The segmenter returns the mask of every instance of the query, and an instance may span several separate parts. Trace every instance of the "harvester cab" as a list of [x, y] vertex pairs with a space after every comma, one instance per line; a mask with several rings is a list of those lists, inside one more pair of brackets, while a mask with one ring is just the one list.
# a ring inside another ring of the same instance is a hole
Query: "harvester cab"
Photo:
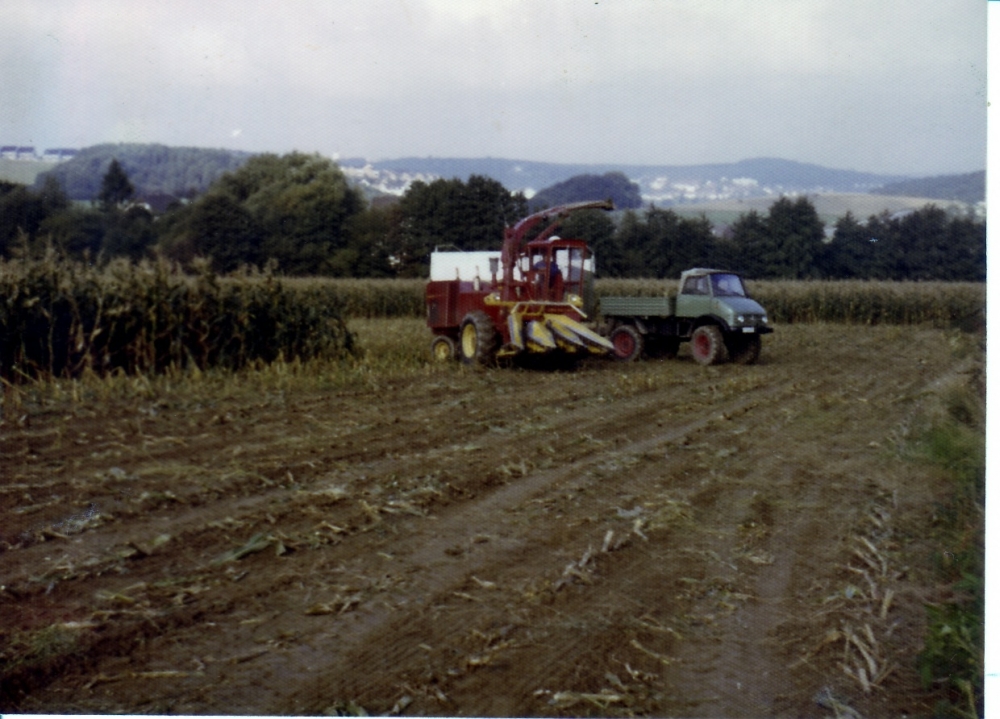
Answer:
[[[584, 240], [559, 238], [554, 232], [565, 217], [574, 212], [587, 209], [613, 210], [611, 201], [568, 204], [538, 212], [505, 229], [501, 253], [433, 253], [431, 259], [431, 279], [427, 286], [427, 322], [433, 333], [432, 354], [439, 361], [457, 357], [470, 364], [487, 364], [499, 359], [528, 354], [556, 354], [574, 357], [610, 352], [611, 343], [585, 324], [596, 305], [593, 287], [594, 257]], [[551, 222], [532, 237], [532, 232], [545, 221]], [[474, 274], [469, 270], [470, 260], [477, 262]], [[483, 277], [482, 265], [489, 266], [488, 276]]]

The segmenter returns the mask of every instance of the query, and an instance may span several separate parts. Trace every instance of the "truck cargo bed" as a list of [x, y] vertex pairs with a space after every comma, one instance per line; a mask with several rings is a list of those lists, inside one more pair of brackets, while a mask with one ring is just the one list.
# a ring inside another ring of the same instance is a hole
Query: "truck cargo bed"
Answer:
[[676, 304], [676, 297], [602, 297], [600, 301], [600, 311], [602, 315], [607, 316], [663, 317], [671, 317], [675, 314]]

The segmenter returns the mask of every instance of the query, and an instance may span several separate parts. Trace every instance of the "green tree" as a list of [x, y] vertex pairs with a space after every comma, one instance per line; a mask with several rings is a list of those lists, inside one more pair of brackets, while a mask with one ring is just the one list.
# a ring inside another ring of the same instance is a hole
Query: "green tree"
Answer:
[[193, 206], [187, 227], [194, 240], [198, 253], [210, 257], [216, 270], [226, 272], [234, 270], [242, 264], [260, 264], [264, 259], [261, 252], [261, 232], [253, 215], [245, 206], [227, 194], [209, 194]]
[[392, 277], [394, 273], [390, 257], [390, 238], [394, 229], [399, 223], [400, 212], [398, 201], [390, 204], [373, 204], [352, 217], [348, 226], [349, 246], [333, 256], [331, 263], [334, 267], [334, 274], [362, 277]]
[[419, 181], [412, 183], [399, 202], [399, 223], [390, 234], [391, 247], [389, 252], [399, 275], [416, 276], [426, 273], [427, 258], [435, 246], [452, 246], [465, 250], [495, 250], [501, 248], [504, 227], [515, 223], [527, 214], [527, 203], [522, 193], [512, 194], [500, 183], [490, 178], [472, 175], [467, 183], [456, 178], [449, 180], [439, 179], [429, 183]]
[[649, 265], [649, 254], [650, 246], [648, 226], [639, 219], [639, 214], [630, 209], [624, 212], [619, 222], [615, 235], [616, 243], [620, 251], [622, 260], [622, 276], [633, 277], [651, 277], [655, 276]]
[[765, 246], [762, 260], [765, 264], [767, 273], [773, 277], [792, 279], [814, 276], [814, 258], [824, 239], [824, 227], [813, 204], [805, 196], [793, 201], [783, 196], [771, 206], [767, 221], [769, 240]]
[[646, 215], [650, 246], [648, 254], [655, 276], [661, 278], [677, 278], [683, 270], [693, 267], [711, 265], [715, 252], [715, 243], [711, 224], [704, 215], [697, 218], [688, 218], [682, 217], [672, 210], [651, 207]]
[[832, 240], [818, 251], [815, 258], [816, 267], [821, 277], [828, 279], [866, 278], [872, 276], [875, 264], [875, 243], [869, 229], [855, 218], [851, 212], [847, 212], [844, 216], [838, 219]]
[[58, 179], [52, 175], [44, 179], [40, 188], [37, 192], [44, 213], [46, 217], [52, 216], [69, 208], [70, 202], [67, 195]]
[[764, 278], [770, 276], [768, 264], [765, 260], [770, 243], [770, 236], [768, 224], [765, 218], [754, 209], [748, 213], [742, 214], [730, 228], [734, 260], [732, 264], [748, 277], [753, 278]]
[[106, 216], [92, 209], [70, 208], [45, 218], [39, 229], [39, 236], [44, 237], [65, 254], [95, 261], [101, 252], [106, 232]]
[[143, 207], [133, 206], [122, 212], [109, 214], [104, 218], [105, 232], [101, 245], [101, 258], [103, 263], [115, 257], [126, 257], [135, 262], [145, 257], [150, 246], [154, 244], [156, 237], [151, 213]]
[[173, 224], [160, 246], [167, 255], [180, 258], [192, 253], [212, 256], [219, 270], [229, 270], [241, 263], [257, 264], [273, 258], [282, 271], [291, 274], [342, 274], [355, 264], [345, 260], [350, 241], [349, 220], [363, 209], [364, 201], [359, 191], [350, 186], [340, 168], [331, 160], [315, 155], [292, 153], [284, 156], [269, 154], [254, 156], [238, 169], [225, 175], [194, 203], [184, 219]]
[[902, 265], [904, 250], [900, 242], [899, 223], [898, 218], [894, 218], [885, 210], [882, 214], [870, 216], [865, 226], [868, 232], [872, 250], [870, 262], [868, 268], [868, 279], [903, 279], [903, 273]]
[[944, 210], [934, 205], [928, 205], [901, 218], [897, 226], [903, 251], [900, 273], [905, 279], [920, 280], [940, 278], [947, 279], [943, 274], [950, 274], [949, 269], [952, 257], [948, 227], [948, 217]]
[[45, 218], [45, 210], [41, 201], [37, 195], [23, 185], [0, 180], [0, 254], [7, 256], [19, 238], [30, 242], [35, 236], [40, 224]]
[[983, 282], [987, 280], [986, 265], [986, 224], [971, 217], [952, 217], [947, 229], [949, 252], [949, 276], [943, 279]]
[[559, 231], [561, 237], [585, 239], [595, 256], [597, 272], [600, 276], [611, 277], [623, 276], [625, 269], [625, 259], [615, 237], [615, 225], [608, 212], [597, 210], [584, 210], [570, 215], [562, 224]]
[[127, 201], [133, 197], [135, 193], [134, 187], [117, 159], [112, 159], [108, 169], [103, 177], [100, 191], [98, 195], [99, 206], [105, 211], [111, 211], [120, 207]]

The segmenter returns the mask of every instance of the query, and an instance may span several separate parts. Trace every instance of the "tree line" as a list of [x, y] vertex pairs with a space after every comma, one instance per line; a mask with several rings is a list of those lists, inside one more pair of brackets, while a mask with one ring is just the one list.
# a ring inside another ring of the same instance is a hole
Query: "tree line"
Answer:
[[[481, 176], [414, 182], [401, 197], [368, 201], [332, 160], [304, 153], [255, 155], [211, 183], [205, 191], [158, 214], [136, 200], [135, 187], [122, 165], [115, 159], [101, 176], [91, 203], [71, 202], [56, 176], [49, 175], [36, 189], [0, 181], [0, 257], [31, 256], [52, 247], [65, 254], [100, 264], [122, 256], [135, 260], [156, 256], [188, 267], [199, 257], [209, 258], [219, 273], [268, 263], [284, 274], [344, 277], [421, 277], [427, 274], [429, 256], [435, 247], [498, 251], [504, 229], [529, 213], [529, 202], [522, 193], [512, 193], [492, 178]], [[781, 197], [764, 213], [750, 210], [721, 232], [705, 217], [685, 217], [668, 208], [629, 209], [615, 213], [583, 212], [569, 217], [559, 234], [586, 238], [597, 254], [599, 275], [613, 277], [673, 278], [690, 266], [734, 268], [752, 278], [812, 279], [985, 280], [985, 222], [929, 205], [908, 214], [880, 214], [862, 220], [847, 212], [828, 233], [809, 198]]]

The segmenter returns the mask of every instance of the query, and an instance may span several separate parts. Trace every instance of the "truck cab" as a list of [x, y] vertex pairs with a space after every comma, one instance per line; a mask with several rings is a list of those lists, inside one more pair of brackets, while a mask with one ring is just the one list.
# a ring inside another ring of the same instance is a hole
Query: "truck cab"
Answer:
[[724, 331], [750, 334], [756, 332], [766, 333], [771, 331], [765, 310], [759, 303], [749, 297], [742, 279], [739, 275], [728, 271], [700, 268], [695, 268], [682, 272], [676, 304], [676, 317], [694, 320], [711, 318], [719, 323]]

